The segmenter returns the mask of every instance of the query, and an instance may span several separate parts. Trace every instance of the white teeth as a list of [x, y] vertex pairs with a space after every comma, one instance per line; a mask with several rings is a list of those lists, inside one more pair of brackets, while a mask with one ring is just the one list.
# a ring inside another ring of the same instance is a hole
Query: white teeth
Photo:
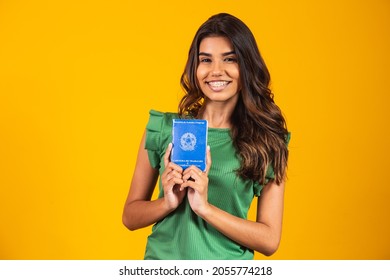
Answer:
[[208, 82], [209, 85], [215, 87], [221, 87], [226, 85], [229, 83], [226, 81], [218, 81], [214, 82]]

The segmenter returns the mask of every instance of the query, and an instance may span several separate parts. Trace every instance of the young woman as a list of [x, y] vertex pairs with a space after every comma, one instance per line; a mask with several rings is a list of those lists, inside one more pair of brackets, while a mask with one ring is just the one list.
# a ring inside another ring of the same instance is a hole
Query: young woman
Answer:
[[[272, 93], [269, 87], [270, 75], [260, 54], [254, 37], [246, 25], [236, 17], [225, 13], [212, 16], [198, 30], [191, 45], [187, 62], [181, 81], [185, 94], [180, 103], [178, 113], [163, 113], [152, 110], [139, 150], [135, 169], [123, 214], [123, 223], [131, 231], [154, 224], [146, 246], [144, 259], [253, 259], [254, 250], [268, 256], [277, 250], [281, 238], [285, 175], [287, 166], [289, 133], [280, 109], [274, 102]], [[206, 168], [204, 172], [194, 166], [184, 169], [170, 161], [172, 122], [172, 118], [185, 118], [204, 119], [208, 121], [208, 143]], [[248, 210], [254, 197], [258, 197], [256, 221], [247, 220]], [[152, 194], [159, 177], [159, 199], [151, 200]]]

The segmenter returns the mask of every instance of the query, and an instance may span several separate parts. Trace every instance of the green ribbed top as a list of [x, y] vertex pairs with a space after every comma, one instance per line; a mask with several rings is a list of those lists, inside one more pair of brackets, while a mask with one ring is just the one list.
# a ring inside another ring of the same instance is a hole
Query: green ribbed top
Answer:
[[[192, 259], [199, 260], [225, 259], [244, 260], [253, 259], [253, 251], [240, 245], [226, 237], [193, 212], [186, 198], [182, 202], [178, 208], [153, 226], [151, 234], [148, 238], [144, 259], [181, 259], [188, 260]], [[234, 170], [238, 169], [240, 165], [239, 159], [236, 155], [229, 129], [208, 128], [208, 144], [211, 150], [212, 164], [209, 174], [208, 201], [212, 204], [238, 217], [246, 219], [248, 211], [254, 196], [259, 196], [262, 188], [259, 184], [250, 180], [244, 180], [237, 176]], [[167, 147], [172, 139], [172, 118], [178, 118], [178, 114], [170, 113], [163, 113], [151, 110], [147, 130], [145, 147], [148, 151], [149, 160], [152, 166], [159, 169], [160, 176], [164, 169], [164, 162], [163, 157]], [[159, 197], [163, 197], [162, 185], [159, 181]], [[273, 178], [273, 173], [271, 169], [267, 172], [268, 179]]]

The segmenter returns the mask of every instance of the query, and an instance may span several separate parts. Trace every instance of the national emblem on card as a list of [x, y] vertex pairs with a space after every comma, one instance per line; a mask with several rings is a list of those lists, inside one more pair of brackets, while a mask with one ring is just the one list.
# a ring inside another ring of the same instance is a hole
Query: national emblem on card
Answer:
[[207, 137], [207, 120], [181, 119], [173, 119], [172, 136], [173, 149], [171, 155], [171, 161], [185, 169], [190, 166], [193, 165], [205, 172], [206, 166], [206, 159]]

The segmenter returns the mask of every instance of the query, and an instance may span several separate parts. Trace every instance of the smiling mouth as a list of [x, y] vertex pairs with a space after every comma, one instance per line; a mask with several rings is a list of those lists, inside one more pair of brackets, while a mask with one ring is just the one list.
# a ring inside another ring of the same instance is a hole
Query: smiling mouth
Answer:
[[226, 81], [217, 81], [213, 82], [208, 82], [206, 83], [213, 87], [221, 87], [225, 86], [230, 82]]
[[231, 82], [228, 81], [213, 81], [209, 82], [205, 82], [210, 86], [210, 88], [216, 91], [223, 89]]

